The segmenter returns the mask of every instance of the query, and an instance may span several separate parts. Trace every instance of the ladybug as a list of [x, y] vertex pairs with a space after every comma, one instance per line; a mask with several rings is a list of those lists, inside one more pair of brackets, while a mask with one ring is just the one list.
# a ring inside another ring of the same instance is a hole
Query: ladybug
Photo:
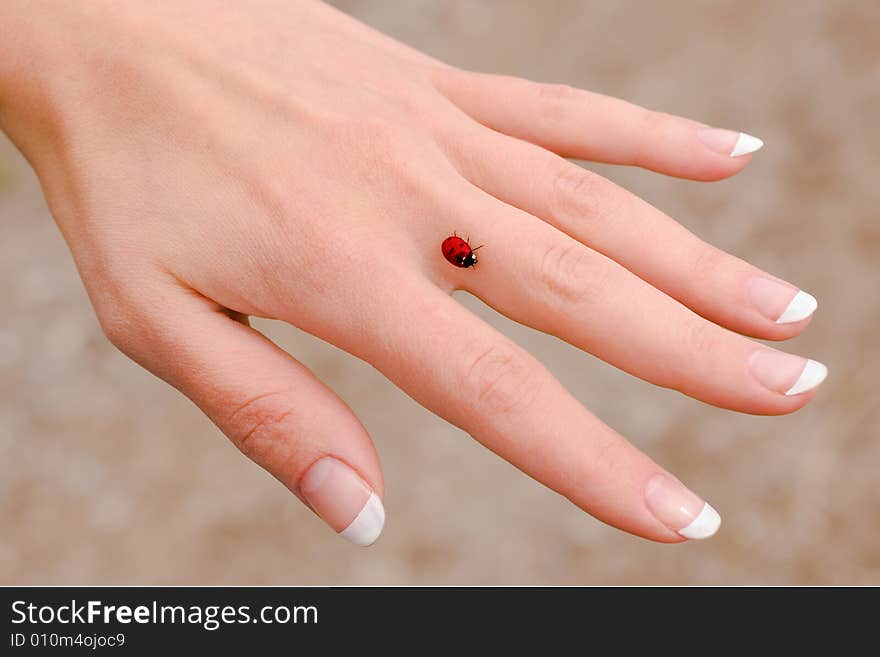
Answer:
[[453, 236], [448, 237], [442, 242], [441, 249], [446, 260], [455, 266], [463, 268], [468, 268], [477, 265], [477, 258], [474, 252], [483, 245], [472, 248], [467, 240], [459, 237], [454, 232]]

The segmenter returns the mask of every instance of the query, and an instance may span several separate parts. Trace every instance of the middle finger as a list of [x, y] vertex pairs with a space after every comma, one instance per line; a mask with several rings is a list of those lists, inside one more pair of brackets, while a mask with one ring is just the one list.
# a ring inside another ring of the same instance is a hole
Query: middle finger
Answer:
[[467, 141], [469, 150], [466, 157], [456, 157], [457, 164], [470, 181], [496, 198], [544, 220], [583, 243], [608, 256], [709, 320], [741, 333], [764, 339], [781, 340], [793, 337], [805, 328], [816, 306], [816, 300], [810, 295], [766, 272], [701, 240], [679, 223], [641, 199], [599, 175], [586, 170], [538, 146], [488, 130], [478, 129]]
[[485, 245], [478, 253], [480, 262], [473, 270], [451, 267], [441, 256], [436, 259], [438, 274], [456, 287], [470, 291], [510, 318], [561, 338], [634, 375], [661, 386], [672, 388], [714, 405], [755, 414], [779, 414], [791, 412], [807, 403], [827, 372], [822, 364], [764, 346], [710, 322], [608, 258], [531, 215], [504, 203], [468, 184], [459, 196], [460, 216], [478, 217], [482, 220], [456, 227], [460, 235], [470, 230], [472, 246]]

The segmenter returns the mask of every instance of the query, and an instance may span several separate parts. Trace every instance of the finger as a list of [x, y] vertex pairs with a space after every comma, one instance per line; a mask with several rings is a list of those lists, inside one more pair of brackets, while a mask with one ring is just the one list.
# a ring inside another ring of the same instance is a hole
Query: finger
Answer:
[[764, 339], [779, 340], [791, 338], [804, 330], [817, 306], [815, 298], [792, 285], [702, 241], [677, 222], [634, 195], [595, 173], [590, 172], [537, 146], [480, 128], [478, 137], [471, 135], [467, 140], [468, 152], [457, 155], [458, 164], [463, 174], [477, 186], [497, 198], [544, 220], [583, 243], [613, 259], [638, 276], [708, 319], [738, 332]]
[[646, 109], [622, 100], [562, 85], [537, 83], [519, 78], [477, 73], [445, 68], [436, 72], [435, 84], [452, 102], [477, 121], [499, 132], [537, 144], [562, 156], [618, 164], [635, 165], [673, 176], [706, 181], [722, 179], [737, 173], [749, 163], [750, 155], [764, 144], [761, 140], [741, 132], [710, 127], [692, 120]]
[[712, 508], [677, 480], [583, 408], [538, 361], [429, 283], [411, 283], [403, 277], [387, 295], [377, 289], [376, 306], [384, 309], [365, 330], [369, 339], [342, 346], [368, 361], [420, 403], [468, 432], [485, 446], [602, 521], [639, 536], [662, 542], [676, 542], [686, 538], [706, 538], [716, 531], [721, 520]]
[[462, 226], [462, 231], [470, 230], [472, 244], [483, 244], [476, 272], [437, 264], [439, 275], [470, 291], [512, 319], [557, 336], [645, 380], [674, 389], [711, 404], [735, 410], [759, 414], [786, 414], [806, 404], [825, 375], [823, 365], [763, 346], [705, 320], [605, 256], [589, 248], [538, 219], [474, 189], [457, 195], [463, 209], [482, 220], [473, 226]]
[[367, 433], [347, 405], [306, 368], [258, 332], [223, 311], [213, 303], [193, 295], [177, 300], [184, 292], [172, 296], [171, 309], [166, 299], [164, 317], [173, 317], [173, 323], [154, 316], [111, 323], [108, 335], [121, 349], [192, 399], [242, 452], [273, 475], [299, 497], [335, 531], [357, 545], [367, 546], [377, 539], [384, 524], [383, 481], [377, 456]]

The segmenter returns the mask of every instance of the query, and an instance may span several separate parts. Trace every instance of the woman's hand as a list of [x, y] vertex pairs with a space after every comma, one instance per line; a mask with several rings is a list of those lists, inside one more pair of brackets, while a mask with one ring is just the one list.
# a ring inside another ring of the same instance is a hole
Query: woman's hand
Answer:
[[[235, 2], [70, 3], [8, 0], [0, 11], [5, 43], [0, 48], [0, 123], [34, 165], [107, 335], [121, 350], [189, 396], [243, 452], [274, 475], [337, 531], [361, 546], [376, 540], [384, 519], [382, 474], [370, 438], [350, 409], [301, 364], [248, 326], [247, 315], [285, 320], [371, 363], [410, 395], [528, 473], [608, 524], [653, 540], [671, 542], [714, 534], [720, 520], [711, 507], [583, 408], [534, 358], [452, 300], [451, 291], [465, 288], [512, 319], [553, 334], [646, 380], [721, 407], [761, 414], [789, 413], [808, 403], [826, 368], [739, 336], [787, 340], [805, 329], [816, 301], [792, 286], [704, 243], [662, 212], [564, 157], [640, 166], [695, 180], [716, 180], [741, 171], [760, 141], [577, 89], [462, 71], [440, 64], [317, 2]], [[444, 259], [439, 246], [454, 231], [483, 246], [476, 269], [457, 268]]]

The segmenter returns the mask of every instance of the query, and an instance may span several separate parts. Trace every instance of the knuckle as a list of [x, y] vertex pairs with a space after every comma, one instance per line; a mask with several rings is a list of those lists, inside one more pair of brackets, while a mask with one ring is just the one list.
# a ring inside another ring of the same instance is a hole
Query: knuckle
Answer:
[[557, 83], [542, 83], [538, 85], [539, 96], [546, 101], [569, 101], [578, 99], [582, 96], [583, 92], [579, 89], [570, 85]]
[[727, 254], [713, 246], [703, 243], [697, 248], [696, 254], [693, 258], [692, 263], [692, 276], [697, 280], [704, 280], [710, 278], [723, 271], [728, 258]]
[[166, 288], [156, 283], [157, 276], [154, 268], [143, 260], [128, 247], [98, 253], [91, 267], [104, 272], [102, 276], [83, 276], [87, 290], [99, 325], [104, 335], [112, 345], [131, 358], [143, 364], [140, 358], [147, 350], [144, 346], [167, 336], [167, 322], [163, 322], [163, 313], [157, 310], [157, 305], [163, 303], [167, 297]]
[[605, 475], [613, 477], [618, 474], [622, 475], [626, 473], [631, 463], [626, 443], [620, 439], [614, 436], [605, 436], [597, 439], [596, 454], [594, 460], [596, 466], [601, 468]]
[[128, 354], [132, 351], [132, 340], [134, 324], [133, 320], [127, 313], [115, 310], [98, 310], [97, 315], [98, 321], [103, 333], [110, 343], [122, 352]]
[[111, 344], [124, 354], [138, 362], [142, 362], [143, 350], [141, 346], [158, 336], [161, 332], [154, 314], [146, 305], [133, 300], [134, 295], [120, 291], [101, 295], [94, 305], [97, 319], [102, 331]]
[[535, 398], [540, 384], [535, 365], [528, 356], [514, 347], [493, 345], [483, 351], [471, 360], [465, 375], [464, 387], [466, 398], [474, 400], [475, 412], [480, 414], [503, 415], [515, 410], [528, 407]]
[[687, 343], [685, 346], [686, 351], [693, 355], [700, 357], [718, 353], [719, 344], [717, 327], [706, 320], [693, 321], [693, 323], [687, 333]]
[[565, 84], [537, 84], [537, 94], [539, 101], [541, 117], [544, 121], [561, 122], [569, 116], [574, 104], [584, 100], [587, 92]]
[[650, 110], [646, 108], [640, 108], [641, 112], [641, 122], [644, 133], [648, 135], [659, 135], [666, 131], [668, 125], [672, 116], [666, 113]]
[[444, 187], [437, 182], [434, 166], [440, 161], [434, 157], [440, 152], [427, 150], [424, 135], [399, 122], [395, 122], [387, 118], [371, 118], [354, 121], [344, 127], [337, 146], [342, 156], [356, 161], [351, 166], [364, 183], [372, 187], [381, 198], [392, 195], [394, 201], [416, 204], [418, 199], [423, 199], [427, 196], [439, 196]]
[[553, 182], [550, 197], [550, 207], [551, 215], [560, 221], [565, 223], [589, 219], [592, 224], [599, 224], [606, 228], [629, 212], [630, 195], [598, 174], [573, 164], [566, 163], [553, 173]]
[[603, 287], [603, 276], [598, 269], [589, 251], [579, 243], [553, 244], [545, 252], [541, 260], [540, 280], [544, 290], [558, 304], [564, 305], [579, 304], [596, 295]]
[[639, 145], [635, 149], [634, 154], [635, 162], [642, 163], [650, 160], [651, 153], [656, 147], [657, 140], [669, 132], [672, 115], [636, 106], [641, 116], [635, 120], [636, 126], [640, 128], [640, 133], [646, 137], [637, 141]]
[[290, 424], [294, 411], [281, 392], [268, 392], [248, 398], [229, 415], [225, 423], [228, 435], [236, 447], [249, 458], [259, 463], [269, 462], [272, 452], [278, 448], [284, 436], [290, 433]]
[[566, 163], [554, 174], [551, 197], [552, 211], [555, 216], [563, 218], [577, 218], [593, 215], [600, 204], [597, 175], [576, 165]]

